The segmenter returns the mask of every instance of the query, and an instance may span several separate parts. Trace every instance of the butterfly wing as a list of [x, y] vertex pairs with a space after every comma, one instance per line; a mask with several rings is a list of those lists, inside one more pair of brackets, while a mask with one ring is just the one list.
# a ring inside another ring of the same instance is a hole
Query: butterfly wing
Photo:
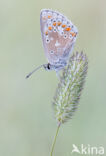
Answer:
[[66, 62], [73, 48], [73, 46], [76, 40], [77, 33], [78, 33], [77, 29], [66, 17], [59, 13], [51, 10], [46, 10], [46, 9], [41, 11], [40, 18], [41, 31], [43, 43], [45, 54], [47, 58], [49, 63], [54, 65], [55, 64], [61, 64], [62, 62]]

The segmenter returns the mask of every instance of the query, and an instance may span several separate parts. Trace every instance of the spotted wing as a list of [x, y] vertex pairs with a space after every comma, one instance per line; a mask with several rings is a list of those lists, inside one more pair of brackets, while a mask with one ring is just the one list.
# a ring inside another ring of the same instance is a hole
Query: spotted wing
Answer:
[[46, 10], [46, 9], [41, 11], [40, 19], [41, 31], [44, 48], [45, 54], [49, 62], [49, 63], [54, 65], [55, 63], [59, 64], [67, 60], [71, 51], [72, 51], [74, 43], [75, 43], [77, 34], [77, 29], [66, 17], [59, 13], [51, 10]]

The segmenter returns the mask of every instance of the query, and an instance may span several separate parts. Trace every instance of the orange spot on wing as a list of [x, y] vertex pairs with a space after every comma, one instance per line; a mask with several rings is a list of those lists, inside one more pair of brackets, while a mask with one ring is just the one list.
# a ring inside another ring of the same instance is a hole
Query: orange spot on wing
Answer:
[[45, 35], [48, 35], [48, 31], [47, 32], [46, 30]]
[[56, 26], [56, 22], [55, 23], [54, 21], [53, 26]]
[[47, 28], [50, 30], [52, 30], [52, 27], [50, 26]]
[[69, 27], [68, 27], [64, 30], [69, 31], [72, 29]]
[[72, 32], [69, 33], [74, 37], [75, 35], [76, 37], [76, 33]]
[[61, 26], [64, 28], [67, 26], [64, 24]]
[[48, 15], [48, 18], [51, 18], [53, 16]]
[[61, 24], [61, 22], [58, 22], [58, 26], [62, 25]]

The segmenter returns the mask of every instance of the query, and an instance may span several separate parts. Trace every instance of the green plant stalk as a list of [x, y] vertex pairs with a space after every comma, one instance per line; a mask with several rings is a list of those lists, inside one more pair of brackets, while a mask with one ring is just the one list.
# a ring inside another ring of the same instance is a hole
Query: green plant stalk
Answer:
[[54, 114], [58, 125], [55, 138], [54, 139], [53, 144], [51, 150], [51, 155], [49, 156], [53, 156], [53, 153], [56, 141], [57, 136], [59, 131], [60, 125], [65, 123], [66, 122], [70, 119], [71, 119], [78, 106], [79, 101], [83, 87], [84, 87], [85, 79], [87, 74], [88, 64], [88, 59], [86, 55], [82, 52], [81, 53], [77, 52], [71, 57], [70, 58], [68, 64], [64, 69], [59, 81], [57, 89], [53, 100], [53, 104]]
[[60, 124], [59, 124], [56, 131], [56, 135], [55, 135], [54, 139], [51, 150], [50, 155], [51, 156], [53, 156], [53, 153], [56, 141], [58, 134], [60, 126]]

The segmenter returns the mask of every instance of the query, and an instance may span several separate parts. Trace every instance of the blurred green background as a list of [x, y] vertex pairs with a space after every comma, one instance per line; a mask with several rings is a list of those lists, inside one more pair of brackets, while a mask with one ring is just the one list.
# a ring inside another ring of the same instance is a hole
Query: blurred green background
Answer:
[[[41, 36], [39, 18], [40, 10], [44, 8], [51, 8], [59, 11], [68, 17], [78, 28], [79, 32], [76, 44], [75, 45], [74, 52], [83, 50], [87, 55], [89, 59], [89, 69], [84, 89], [81, 98], [79, 108], [72, 120], [62, 126], [60, 130], [55, 149], [54, 156], [71, 156], [72, 144], [76, 144], [79, 148], [81, 144], [93, 146], [102, 146], [106, 149], [106, 71], [106, 47], [105, 43], [106, 39], [106, 0], [43, 0], [45, 1], [39, 0], [0, 0], [0, 156], [49, 156], [50, 149], [56, 129], [56, 123], [51, 104], [58, 82], [55, 72], [47, 72], [42, 69], [37, 72], [28, 80], [25, 79], [26, 74], [39, 65], [47, 62], [44, 53]], [[77, 154], [73, 154], [73, 156], [77, 156]]]

